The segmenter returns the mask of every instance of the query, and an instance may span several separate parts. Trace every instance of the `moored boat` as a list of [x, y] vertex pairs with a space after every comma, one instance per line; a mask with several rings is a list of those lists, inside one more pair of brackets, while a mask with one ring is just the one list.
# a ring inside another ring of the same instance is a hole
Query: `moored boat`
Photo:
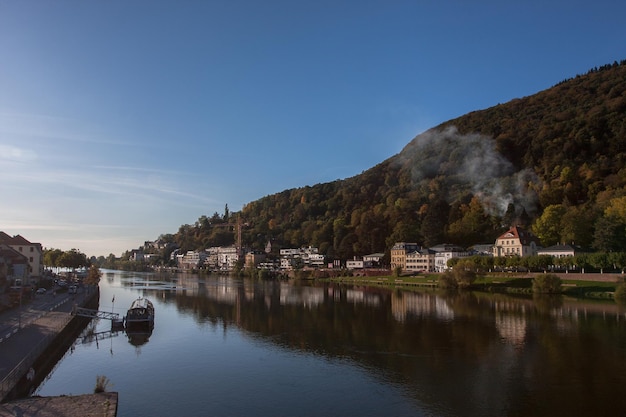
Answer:
[[125, 319], [125, 328], [151, 327], [154, 325], [154, 317], [155, 315], [153, 303], [147, 299], [141, 297], [135, 300], [134, 300], [127, 312]]

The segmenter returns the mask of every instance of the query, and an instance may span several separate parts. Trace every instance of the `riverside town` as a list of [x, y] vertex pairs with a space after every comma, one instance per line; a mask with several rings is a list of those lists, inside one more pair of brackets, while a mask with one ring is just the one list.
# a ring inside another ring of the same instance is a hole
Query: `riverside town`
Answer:
[[[264, 253], [255, 253], [237, 245], [183, 253], [159, 242], [145, 242], [144, 247], [129, 252], [130, 262], [147, 265], [155, 258], [155, 250], [169, 250], [172, 266], [154, 263], [154, 272], [128, 272], [104, 270], [105, 281], [95, 258], [89, 259], [76, 250], [51, 256], [52, 252], [20, 235], [12, 236], [0, 231], [0, 284], [2, 301], [0, 315], [0, 394], [4, 402], [0, 406], [0, 417], [16, 407], [26, 413], [35, 410], [49, 410], [40, 416], [81, 416], [96, 412], [108, 417], [117, 417], [120, 398], [137, 396], [128, 388], [111, 391], [109, 376], [98, 373], [93, 393], [42, 396], [37, 393], [48, 385], [57, 363], [69, 352], [78, 354], [81, 345], [95, 343], [96, 348], [110, 339], [111, 351], [123, 351], [124, 347], [113, 343], [124, 333], [130, 345], [139, 352], [151, 346], [154, 334], [165, 336], [168, 331], [159, 321], [168, 322], [167, 301], [174, 293], [179, 301], [203, 294], [218, 305], [235, 306], [242, 320], [258, 296], [271, 312], [273, 299], [283, 307], [301, 303], [307, 310], [330, 302], [338, 305], [359, 303], [381, 309], [390, 299], [394, 320], [411, 323], [413, 315], [433, 314], [445, 322], [455, 319], [459, 306], [440, 291], [476, 291], [501, 296], [532, 297], [534, 304], [538, 293], [603, 300], [609, 304], [598, 311], [614, 311], [608, 306], [620, 302], [619, 289], [625, 285], [619, 261], [600, 269], [593, 257], [599, 254], [585, 251], [572, 245], [560, 245], [542, 248], [533, 233], [516, 225], [499, 236], [493, 243], [466, 248], [445, 244], [426, 248], [412, 242], [397, 242], [386, 251], [328, 263], [315, 247], [273, 249], [269, 242]], [[497, 325], [504, 340], [522, 346], [530, 343], [528, 324], [514, 313], [516, 318], [500, 318]], [[592, 314], [596, 306], [559, 301], [548, 308], [556, 314]], [[503, 299], [496, 298], [492, 307], [497, 314], [507, 314], [525, 307], [503, 304]], [[270, 283], [280, 283], [277, 296], [268, 294]], [[121, 312], [115, 308], [116, 296], [126, 304]], [[111, 369], [109, 374], [123, 385], [123, 377]], [[243, 278], [243, 289], [237, 289], [238, 276]], [[626, 320], [619, 310], [615, 310], [618, 320]], [[256, 311], [255, 320], [268, 313]], [[491, 295], [481, 305], [489, 305]], [[598, 293], [598, 285], [606, 287]]]

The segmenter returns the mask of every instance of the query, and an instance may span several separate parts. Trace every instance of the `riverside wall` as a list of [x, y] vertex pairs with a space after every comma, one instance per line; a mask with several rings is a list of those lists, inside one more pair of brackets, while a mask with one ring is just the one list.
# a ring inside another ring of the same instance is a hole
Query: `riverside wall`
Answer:
[[[75, 305], [83, 307], [97, 309], [99, 301], [99, 292], [96, 288], [77, 297], [65, 295], [66, 301], [54, 306], [54, 310], [44, 311], [41, 316], [28, 323], [22, 324], [10, 332], [11, 336], [0, 343], [0, 403], [26, 397], [39, 385], [65, 353], [91, 319], [72, 315], [71, 311]], [[9, 322], [17, 312], [3, 313], [2, 321]]]

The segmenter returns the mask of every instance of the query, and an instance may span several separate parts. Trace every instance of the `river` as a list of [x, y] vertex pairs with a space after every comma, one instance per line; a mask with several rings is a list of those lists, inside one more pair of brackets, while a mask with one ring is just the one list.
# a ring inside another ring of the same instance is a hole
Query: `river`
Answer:
[[626, 414], [626, 312], [615, 304], [547, 299], [515, 298], [499, 294], [410, 292], [329, 284], [270, 282], [214, 276], [164, 275], [102, 271], [100, 310], [124, 314], [134, 299], [146, 296], [155, 304], [156, 318], [152, 334], [132, 335], [112, 331], [109, 321], [94, 321], [61, 360], [34, 394], [43, 396], [91, 394], [99, 375], [111, 381], [108, 390], [119, 392], [118, 417], [173, 416], [587, 416]]

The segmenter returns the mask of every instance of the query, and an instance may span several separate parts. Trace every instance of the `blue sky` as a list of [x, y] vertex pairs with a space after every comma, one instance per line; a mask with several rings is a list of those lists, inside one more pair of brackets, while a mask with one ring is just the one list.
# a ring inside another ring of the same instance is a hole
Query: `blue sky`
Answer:
[[449, 119], [538, 92], [592, 68], [626, 58], [626, 3], [614, 1], [437, 1], [208, 1], [111, 0], [107, 1], [0, 1], [0, 231], [20, 235], [47, 248], [77, 249], [89, 255], [121, 254], [165, 233], [175, 233], [181, 224], [193, 224], [200, 216], [239, 210], [247, 203], [282, 190], [352, 177], [399, 152], [414, 136]]

